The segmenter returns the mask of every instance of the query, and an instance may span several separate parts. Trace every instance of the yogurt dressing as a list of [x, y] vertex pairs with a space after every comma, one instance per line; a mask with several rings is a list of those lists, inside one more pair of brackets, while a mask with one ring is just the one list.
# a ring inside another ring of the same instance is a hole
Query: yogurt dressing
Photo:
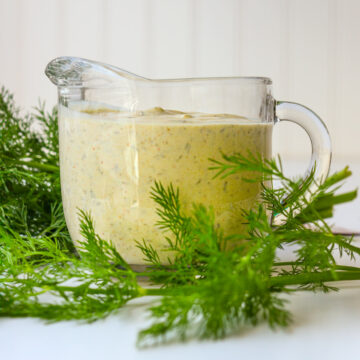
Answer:
[[164, 250], [168, 247], [164, 232], [155, 225], [158, 218], [155, 211], [156, 205], [150, 198], [150, 192], [155, 180], [159, 181], [165, 186], [171, 183], [180, 189], [180, 197], [184, 210], [188, 211], [193, 203], [200, 203], [214, 208], [216, 225], [223, 228], [225, 235], [244, 231], [241, 209], [249, 210], [257, 201], [260, 191], [260, 184], [244, 182], [242, 176], [250, 178], [251, 174], [237, 174], [224, 179], [213, 179], [214, 172], [207, 169], [211, 165], [208, 158], [221, 160], [221, 152], [228, 154], [240, 153], [246, 156], [249, 151], [255, 154], [259, 153], [266, 158], [271, 158], [272, 124], [226, 114], [216, 114], [186, 113], [158, 108], [131, 113], [87, 104], [74, 104], [70, 108], [61, 106], [59, 116], [60, 160], [62, 194], [65, 217], [72, 239], [76, 242], [81, 239], [79, 228], [78, 209], [90, 211], [95, 223], [95, 230], [103, 238], [112, 242], [125, 260], [131, 264], [144, 264], [143, 255], [135, 245], [135, 240], [150, 242], [159, 253], [161, 260], [165, 263], [170, 253]]

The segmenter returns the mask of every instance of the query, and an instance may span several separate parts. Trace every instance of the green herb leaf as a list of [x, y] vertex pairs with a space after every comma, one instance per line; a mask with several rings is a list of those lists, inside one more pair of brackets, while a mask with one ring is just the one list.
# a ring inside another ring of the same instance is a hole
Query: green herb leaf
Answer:
[[[157, 226], [161, 227], [175, 260], [169, 259], [169, 264], [162, 265], [158, 251], [145, 239], [138, 239], [137, 244], [149, 266], [144, 273], [136, 273], [126, 262], [111, 243], [102, 239], [97, 233], [90, 214], [79, 210], [81, 233], [84, 239], [75, 250], [66, 227], [61, 202], [58, 153], [57, 110], [47, 113], [42, 104], [33, 115], [21, 116], [10, 93], [3, 88], [0, 92], [0, 316], [31, 316], [53, 321], [76, 319], [94, 321], [115, 312], [133, 298], [150, 295], [158, 297], [148, 311], [153, 323], [139, 333], [139, 345], [144, 346], [174, 339], [185, 340], [190, 337], [219, 339], [245, 326], [266, 322], [273, 328], [287, 326], [292, 320], [284, 297], [287, 293], [306, 289], [328, 291], [336, 289], [329, 283], [339, 280], [360, 280], [360, 267], [338, 265], [334, 255], [355, 257], [360, 251], [352, 242], [352, 238], [333, 234], [323, 218], [331, 216], [335, 205], [353, 200], [357, 194], [356, 190], [338, 194], [340, 185], [351, 173], [348, 168], [329, 176], [308, 201], [304, 195], [314, 182], [314, 171], [304, 180], [294, 180], [284, 176], [280, 160], [265, 160], [255, 155], [224, 154], [221, 161], [211, 160], [215, 177], [224, 179], [240, 172], [256, 172], [260, 176], [254, 180], [262, 182], [262, 201], [244, 215], [248, 225], [246, 233], [227, 236], [215, 225], [214, 211], [200, 204], [194, 204], [192, 209], [186, 213], [181, 205], [180, 190], [171, 185], [155, 182], [150, 196], [154, 201], [159, 218]], [[294, 252], [295, 261], [280, 262], [276, 252], [288, 244], [296, 246]], [[287, 220], [280, 227], [271, 226], [268, 216], [270, 212], [283, 214]], [[284, 186], [280, 189], [273, 189], [265, 185], [268, 180], [280, 180]], [[145, 276], [158, 287], [143, 287], [139, 285], [139, 278]]]

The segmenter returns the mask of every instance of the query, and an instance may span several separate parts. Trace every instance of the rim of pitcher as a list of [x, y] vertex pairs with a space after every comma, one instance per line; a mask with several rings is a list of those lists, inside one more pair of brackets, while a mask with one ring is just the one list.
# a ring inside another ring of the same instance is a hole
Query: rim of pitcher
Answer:
[[146, 78], [146, 80], [150, 81], [159, 82], [181, 82], [202, 81], [213, 80], [218, 81], [225, 80], [223, 81], [230, 80], [242, 80], [252, 82], [259, 82], [265, 85], [269, 85], [273, 84], [271, 79], [267, 77], [249, 76], [229, 76], [227, 77], [201, 77], [177, 78], [155, 79], [150, 79]]
[[[157, 83], [165, 85], [178, 84], [185, 83], [194, 82], [194, 84], [209, 81], [220, 82], [220, 81], [231, 82], [243, 81], [252, 84], [265, 86], [272, 85], [272, 80], [267, 77], [240, 76], [238, 77], [199, 77], [158, 79], [147, 78], [143, 77], [138, 77], [135, 82], [141, 83], [145, 83], [152, 84]], [[99, 84], [97, 85], [89, 83], [79, 81], [79, 82], [74, 81], [72, 84], [67, 83], [65, 84], [57, 84], [56, 86], [59, 88], [73, 88], [96, 89], [114, 89], [119, 88], [124, 86], [119, 82], [114, 82]]]

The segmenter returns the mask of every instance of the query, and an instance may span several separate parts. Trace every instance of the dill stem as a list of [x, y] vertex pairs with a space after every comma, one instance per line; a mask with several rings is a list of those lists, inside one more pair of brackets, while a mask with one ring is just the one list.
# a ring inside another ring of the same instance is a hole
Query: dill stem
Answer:
[[51, 173], [59, 173], [59, 167], [55, 165], [47, 164], [36, 161], [29, 161], [14, 159], [7, 156], [2, 156], [4, 157], [7, 159], [8, 159], [14, 164], [19, 165], [23, 165], [40, 170], [42, 170]]
[[[173, 295], [175, 292], [179, 294], [183, 293], [188, 292], [188, 287], [185, 287], [180, 290], [180, 287], [176, 287], [178, 288], [142, 288], [143, 290], [141, 295], [138, 296], [162, 296]], [[196, 292], [196, 287], [194, 287], [194, 292]]]
[[[329, 271], [313, 273], [315, 272], [296, 274], [298, 275], [283, 275], [272, 277], [270, 279], [270, 287], [300, 285], [322, 282], [343, 281], [356, 280], [360, 280], [360, 268], [339, 265], [335, 268], [345, 271], [339, 271], [333, 272]], [[197, 291], [196, 287], [186, 287], [173, 289], [157, 288], [142, 288], [141, 294], [138, 296], [159, 296], [174, 295], [174, 292], [178, 293], [191, 293]]]
[[337, 240], [336, 243], [344, 248], [349, 250], [359, 255], [360, 255], [360, 248], [353, 245], [342, 240]]
[[[334, 266], [335, 270], [353, 271], [357, 271], [360, 272], [360, 267], [349, 266], [343, 265], [336, 265]], [[301, 266], [302, 264], [301, 262], [293, 261], [289, 261], [285, 262], [277, 262], [272, 265], [276, 266]]]
[[34, 161], [26, 161], [18, 160], [14, 162], [19, 165], [25, 165], [32, 168], [37, 168], [35, 169], [41, 170], [52, 173], [58, 173], [59, 171], [59, 167], [54, 165], [46, 164]]
[[335, 268], [337, 270], [353, 271], [360, 271], [360, 268], [351, 266], [341, 265], [336, 265]]
[[303, 273], [295, 275], [283, 275], [272, 277], [270, 280], [270, 286], [274, 287], [279, 286], [301, 285], [322, 282], [340, 281], [349, 280], [360, 280], [360, 271], [359, 270], [355, 271], [342, 271], [330, 272], [332, 271]]

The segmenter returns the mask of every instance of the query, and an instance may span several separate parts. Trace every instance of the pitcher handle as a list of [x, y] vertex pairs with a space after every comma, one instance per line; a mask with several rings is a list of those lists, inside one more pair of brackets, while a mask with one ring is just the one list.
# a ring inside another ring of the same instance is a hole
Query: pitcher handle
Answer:
[[[300, 125], [306, 132], [311, 140], [312, 152], [310, 164], [304, 176], [305, 179], [313, 170], [314, 172], [314, 181], [307, 191], [304, 195], [307, 200], [311, 198], [312, 193], [325, 181], [329, 171], [331, 160], [331, 139], [327, 127], [318, 115], [308, 108], [300, 104], [296, 103], [281, 101], [277, 101], [275, 104], [275, 118], [274, 123], [276, 124], [283, 121], [289, 121]], [[280, 214], [273, 215], [273, 225], [281, 225], [285, 220], [284, 215]]]

